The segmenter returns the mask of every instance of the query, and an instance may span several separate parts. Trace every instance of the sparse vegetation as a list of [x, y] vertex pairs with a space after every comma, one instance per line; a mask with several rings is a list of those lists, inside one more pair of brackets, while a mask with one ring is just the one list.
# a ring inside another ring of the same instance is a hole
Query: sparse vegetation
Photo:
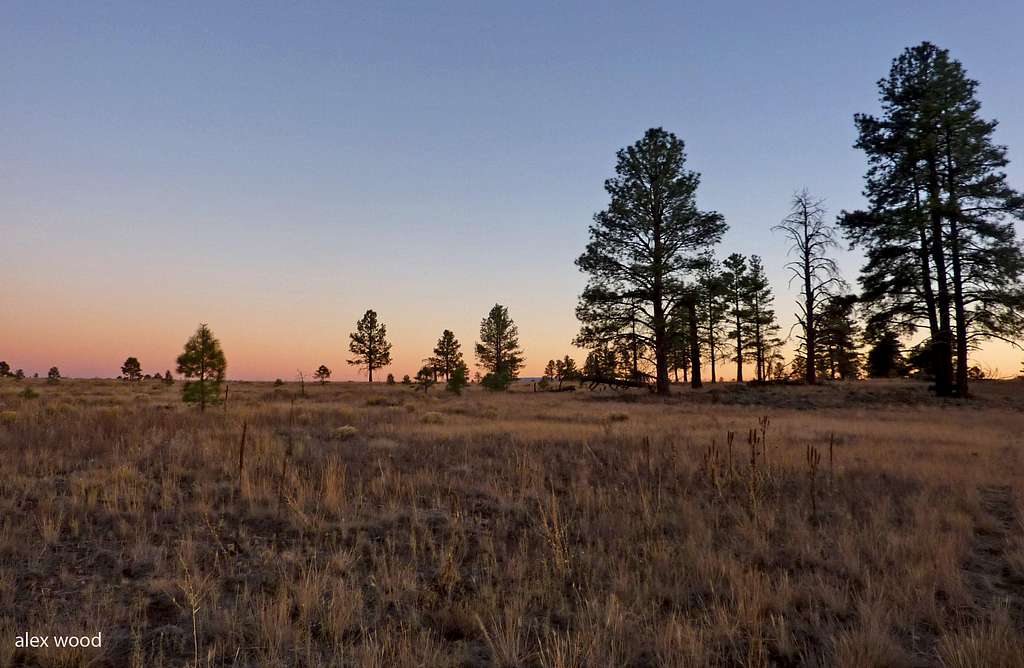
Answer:
[[[0, 616], [5, 629], [72, 629], [103, 634], [103, 648], [69, 654], [5, 647], [4, 662], [42, 665], [230, 665], [550, 666], [555, 665], [1011, 665], [1022, 640], [1019, 590], [1014, 579], [1024, 563], [1024, 541], [1015, 540], [1024, 467], [1006, 446], [1019, 437], [1020, 382], [977, 381], [972, 405], [935, 405], [923, 383], [883, 380], [833, 386], [748, 388], [729, 383], [710, 391], [680, 391], [667, 403], [644, 392], [592, 393], [537, 394], [518, 387], [500, 395], [469, 389], [460, 396], [422, 396], [397, 387], [331, 384], [300, 405], [266, 391], [271, 383], [233, 383], [231, 413], [187, 411], [172, 388], [156, 383], [141, 393], [113, 381], [65, 381], [27, 402], [13, 383], [0, 387], [1, 507], [5, 516], [0, 553]], [[50, 591], [45, 604], [25, 591]]]

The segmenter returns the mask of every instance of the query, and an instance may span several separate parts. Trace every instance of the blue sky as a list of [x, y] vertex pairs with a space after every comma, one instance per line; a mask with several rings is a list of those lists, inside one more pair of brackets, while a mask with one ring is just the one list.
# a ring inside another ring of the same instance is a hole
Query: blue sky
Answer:
[[[6, 3], [0, 5], [0, 225], [7, 261], [0, 267], [5, 317], [0, 352], [26, 368], [61, 363], [68, 374], [112, 376], [125, 356], [141, 349], [154, 366], [165, 367], [200, 319], [220, 334], [238, 377], [273, 377], [323, 362], [342, 370], [348, 330], [365, 308], [375, 307], [394, 333], [397, 373], [412, 373], [443, 327], [452, 327], [468, 347], [489, 305], [505, 302], [520, 325], [531, 373], [565, 351], [575, 331], [573, 308], [583, 280], [572, 263], [584, 246], [590, 216], [607, 202], [601, 183], [612, 173], [615, 151], [659, 124], [686, 140], [690, 168], [703, 173], [700, 206], [722, 212], [731, 227], [719, 252], [761, 253], [776, 284], [778, 309], [788, 327], [791, 301], [783, 270], [785, 243], [769, 229], [785, 214], [792, 191], [807, 186], [835, 211], [859, 206], [864, 160], [854, 148], [853, 113], [877, 111], [876, 82], [903, 48], [927, 39], [949, 49], [981, 83], [983, 114], [1002, 120], [996, 139], [1010, 146], [1011, 183], [1024, 188], [1024, 93], [1018, 65], [1024, 61], [1024, 2], [791, 3], [383, 3], [376, 7], [330, 3], [178, 3]], [[1006, 373], [1018, 366], [995, 347], [993, 363]], [[843, 254], [843, 272], [854, 280], [858, 257]]]

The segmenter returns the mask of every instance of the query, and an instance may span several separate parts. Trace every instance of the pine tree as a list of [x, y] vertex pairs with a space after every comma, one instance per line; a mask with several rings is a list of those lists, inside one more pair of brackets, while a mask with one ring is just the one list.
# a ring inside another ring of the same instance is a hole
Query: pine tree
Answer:
[[141, 380], [143, 375], [141, 365], [139, 361], [136, 357], [128, 357], [125, 361], [121, 368], [122, 377], [126, 380], [133, 382]]
[[433, 351], [433, 356], [427, 360], [436, 371], [439, 374], [447, 381], [450, 377], [451, 372], [464, 359], [461, 350], [461, 346], [451, 330], [445, 329], [438, 341]]
[[579, 372], [577, 368], [576, 363], [569, 355], [565, 355], [564, 358], [555, 362], [555, 372], [554, 376], [558, 382], [558, 389], [561, 390], [563, 382], [573, 380], [578, 376]]
[[417, 389], [422, 389], [426, 395], [430, 387], [437, 382], [434, 368], [429, 364], [425, 364], [417, 373], [414, 380], [418, 387]]
[[677, 309], [670, 319], [668, 328], [670, 341], [669, 367], [673, 374], [675, 383], [680, 382], [678, 371], [682, 370], [683, 374], [682, 382], [689, 381], [690, 359], [689, 326], [687, 309]]
[[658, 394], [669, 394], [670, 320], [677, 309], [687, 308], [686, 300], [692, 296], [683, 283], [685, 272], [692, 268], [694, 254], [718, 242], [726, 227], [720, 213], [698, 211], [695, 199], [700, 175], [685, 169], [684, 143], [673, 134], [653, 127], [635, 144], [617, 152], [616, 175], [604, 183], [611, 200], [608, 207], [594, 216], [587, 248], [575, 263], [589, 278], [576, 309], [582, 330], [579, 339], [588, 348], [617, 342], [627, 330], [633, 337], [633, 373], [639, 375], [640, 343], [652, 352]]
[[743, 382], [743, 365], [749, 345], [745, 341], [744, 337], [749, 328], [751, 292], [752, 288], [746, 259], [742, 254], [732, 253], [723, 262], [724, 271], [722, 275], [727, 306], [726, 314], [731, 328], [727, 335], [734, 341], [734, 360], [736, 364], [736, 382]]
[[803, 330], [802, 343], [806, 358], [813, 361], [803, 365], [805, 382], [813, 385], [817, 379], [815, 360], [817, 356], [817, 316], [822, 305], [835, 294], [835, 289], [843, 285], [834, 259], [828, 255], [829, 251], [837, 246], [833, 228], [824, 222], [825, 210], [823, 200], [814, 198], [806, 189], [793, 195], [791, 212], [782, 222], [771, 229], [782, 232], [791, 243], [790, 256], [794, 258], [785, 266], [792, 272], [792, 280], [799, 281], [801, 297], [797, 302], [798, 310], [797, 319]]
[[822, 305], [818, 322], [817, 371], [831, 379], [857, 379], [860, 369], [860, 355], [857, 349], [860, 331], [854, 315], [854, 308], [858, 298], [853, 295], [839, 295], [828, 298]]
[[373, 382], [373, 370], [391, 365], [391, 352], [392, 346], [386, 336], [386, 326], [378, 321], [377, 313], [370, 308], [356, 324], [356, 331], [351, 333], [349, 348], [354, 357], [346, 361], [349, 364], [367, 370], [368, 374], [368, 382]]
[[468, 384], [469, 371], [465, 362], [460, 358], [459, 360], [450, 371], [446, 386], [447, 390], [459, 396]]
[[867, 372], [869, 377], [876, 378], [890, 378], [904, 375], [907, 370], [907, 363], [903, 355], [898, 334], [890, 330], [881, 333], [867, 355]]
[[[1024, 327], [1023, 253], [1015, 236], [1012, 219], [1024, 219], [1024, 197], [1009, 187], [1002, 169], [1008, 164], [1005, 148], [992, 141], [996, 122], [982, 119], [976, 94], [977, 82], [968, 78], [961, 64], [946, 51], [926, 42], [903, 51], [878, 85], [882, 104], [882, 116], [856, 115], [859, 136], [856, 146], [865, 151], [869, 162], [865, 189], [869, 210], [843, 214], [841, 222], [852, 244], [865, 248], [868, 262], [860, 274], [863, 296], [876, 312], [871, 326], [882, 327], [887, 319], [908, 332], [926, 321], [929, 328], [930, 363], [937, 394], [968, 396], [969, 353], [973, 343], [990, 338], [1018, 340]], [[957, 361], [955, 384], [953, 377], [954, 344]]]
[[608, 382], [616, 379], [616, 374], [618, 359], [614, 350], [606, 346], [593, 349], [589, 351], [585, 361], [583, 373], [586, 378], [592, 382]]
[[749, 259], [747, 276], [748, 288], [746, 295], [748, 316], [746, 340], [755, 366], [756, 380], [766, 381], [771, 373], [772, 350], [781, 347], [782, 343], [778, 338], [779, 328], [774, 309], [774, 296], [760, 257], [753, 254]]
[[313, 375], [314, 379], [318, 380], [322, 385], [326, 385], [329, 381], [332, 374], [331, 370], [325, 365], [321, 364], [315, 371]]
[[186, 381], [183, 388], [183, 400], [187, 403], [198, 403], [202, 412], [208, 404], [214, 404], [220, 401], [220, 385], [223, 381], [226, 371], [226, 359], [219, 342], [205, 323], [201, 323], [195, 333], [185, 344], [184, 351], [177, 359], [177, 372], [185, 377]]
[[516, 378], [525, 361], [519, 345], [518, 328], [509, 315], [507, 307], [495, 304], [480, 324], [480, 341], [476, 343], [475, 349], [479, 367], [487, 372], [483, 382], [492, 389], [504, 389]]
[[727, 314], [729, 306], [726, 279], [719, 265], [712, 256], [706, 255], [699, 261], [697, 282], [701, 338], [705, 346], [709, 363], [712, 383], [718, 383], [717, 361], [723, 347], [723, 340], [728, 336], [725, 327]]

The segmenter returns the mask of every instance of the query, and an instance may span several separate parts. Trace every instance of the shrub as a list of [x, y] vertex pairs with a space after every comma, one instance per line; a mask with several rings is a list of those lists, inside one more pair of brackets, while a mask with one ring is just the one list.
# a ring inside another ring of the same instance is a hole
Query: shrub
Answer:
[[388, 373], [386, 379], [386, 384], [390, 386], [391, 385], [395, 385], [396, 383], [394, 375], [392, 373]]

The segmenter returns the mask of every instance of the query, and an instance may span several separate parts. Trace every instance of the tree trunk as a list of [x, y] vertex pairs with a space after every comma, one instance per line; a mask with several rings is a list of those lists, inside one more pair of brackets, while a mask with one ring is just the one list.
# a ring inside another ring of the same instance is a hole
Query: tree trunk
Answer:
[[945, 132], [948, 201], [946, 206], [949, 223], [949, 238], [952, 270], [953, 274], [953, 294], [956, 335], [956, 394], [961, 397], [968, 398], [968, 374], [969, 368], [966, 312], [964, 300], [959, 231], [959, 209], [955, 167], [951, 153], [952, 139], [948, 125]]
[[935, 366], [935, 383], [936, 395], [944, 397], [952, 395], [952, 334], [950, 320], [950, 298], [946, 270], [945, 255], [943, 243], [942, 215], [937, 171], [934, 157], [930, 157], [928, 162], [929, 166], [929, 212], [931, 228], [932, 255], [936, 273], [938, 317], [939, 323], [938, 336], [932, 341], [931, 350]]
[[950, 218], [950, 246], [952, 263], [954, 296], [954, 307], [956, 334], [956, 394], [961, 397], [968, 398], [968, 376], [969, 366], [966, 315], [964, 301], [958, 223], [955, 215]]
[[737, 369], [736, 382], [741, 383], [744, 381], [743, 376], [743, 353], [741, 327], [741, 320], [739, 314], [739, 299], [737, 298], [735, 303], [736, 313], [736, 329], [737, 335], [736, 339], [737, 355]]
[[695, 301], [691, 301], [686, 305], [689, 311], [690, 333], [690, 357], [691, 379], [691, 387], [695, 389], [702, 387], [701, 375], [699, 334], [698, 330]]
[[[806, 350], [805, 379], [808, 385], [816, 385], [816, 324], [814, 316], [814, 296], [810, 263], [812, 258], [808, 249], [804, 254], [804, 293], [805, 301], [805, 340]], [[807, 238], [807, 225], [805, 216], [805, 241]]]
[[708, 317], [709, 351], [710, 370], [711, 376], [710, 382], [714, 385], [717, 381], [716, 360], [716, 350], [714, 332], [714, 322], [713, 305], [709, 299], [708, 310], [709, 308]]

